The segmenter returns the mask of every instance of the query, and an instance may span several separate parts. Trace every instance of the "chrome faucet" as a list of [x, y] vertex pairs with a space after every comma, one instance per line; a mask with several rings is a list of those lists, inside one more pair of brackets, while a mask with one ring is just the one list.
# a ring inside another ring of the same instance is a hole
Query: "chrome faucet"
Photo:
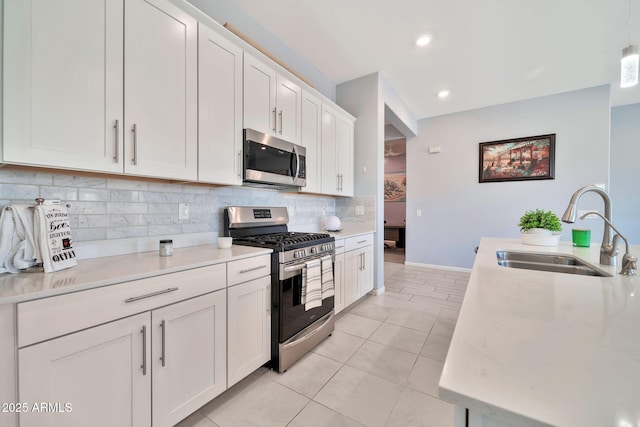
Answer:
[[605, 207], [605, 214], [603, 218], [605, 219], [603, 238], [600, 251], [600, 264], [613, 266], [616, 265], [616, 257], [618, 250], [611, 242], [611, 220], [612, 202], [608, 193], [604, 190], [594, 185], [590, 185], [578, 189], [572, 196], [568, 206], [561, 220], [566, 223], [575, 223], [577, 215], [577, 202], [584, 193], [590, 192], [594, 192], [600, 195], [603, 199]]
[[625, 243], [625, 254], [622, 261], [622, 268], [619, 274], [628, 275], [637, 275], [637, 258], [630, 254], [629, 249], [629, 244], [627, 240], [613, 225], [609, 220], [599, 213], [595, 211], [589, 211], [581, 216], [580, 219], [583, 219], [589, 215], [594, 214], [602, 218], [617, 234], [613, 238], [612, 244], [615, 249], [617, 255], [617, 248], [618, 238], [621, 238]]

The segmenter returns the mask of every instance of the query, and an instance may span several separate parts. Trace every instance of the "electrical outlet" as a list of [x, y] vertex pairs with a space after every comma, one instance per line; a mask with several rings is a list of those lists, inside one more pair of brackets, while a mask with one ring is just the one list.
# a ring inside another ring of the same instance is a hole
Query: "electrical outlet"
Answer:
[[421, 209], [417, 209], [416, 212], [416, 216], [421, 217], [422, 215], [422, 211]]
[[364, 206], [358, 205], [355, 208], [355, 215], [359, 216], [363, 216], [364, 214]]
[[179, 203], [179, 218], [180, 220], [189, 219], [189, 204], [187, 203]]

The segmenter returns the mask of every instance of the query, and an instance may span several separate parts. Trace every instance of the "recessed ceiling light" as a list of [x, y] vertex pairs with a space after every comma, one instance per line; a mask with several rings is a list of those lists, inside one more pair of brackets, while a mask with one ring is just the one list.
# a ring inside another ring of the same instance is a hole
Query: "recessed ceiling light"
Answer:
[[443, 90], [439, 92], [438, 95], [439, 98], [447, 98], [450, 93], [450, 91], [448, 90]]
[[416, 43], [417, 46], [425, 46], [431, 42], [433, 36], [426, 34], [417, 38]]

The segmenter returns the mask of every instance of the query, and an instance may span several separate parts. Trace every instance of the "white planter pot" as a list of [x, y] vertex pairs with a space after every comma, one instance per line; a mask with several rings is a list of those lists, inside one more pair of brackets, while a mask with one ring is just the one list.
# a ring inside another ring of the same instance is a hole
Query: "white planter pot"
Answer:
[[521, 239], [523, 244], [533, 245], [540, 246], [558, 246], [559, 244], [561, 233], [553, 233], [549, 230], [543, 229], [531, 229], [525, 233], [521, 233]]

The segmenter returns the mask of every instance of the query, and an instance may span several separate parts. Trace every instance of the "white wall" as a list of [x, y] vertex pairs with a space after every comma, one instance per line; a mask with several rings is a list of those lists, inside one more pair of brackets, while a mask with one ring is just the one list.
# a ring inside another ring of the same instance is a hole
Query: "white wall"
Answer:
[[344, 211], [361, 199], [372, 200], [375, 207], [375, 227], [376, 231], [374, 251], [375, 266], [374, 271], [375, 288], [379, 291], [384, 288], [383, 253], [384, 196], [383, 191], [384, 163], [384, 134], [385, 110], [394, 115], [394, 126], [399, 129], [406, 129], [407, 133], [414, 132], [417, 122], [393, 90], [378, 73], [376, 73], [338, 85], [336, 91], [336, 102], [357, 118], [355, 125], [355, 162], [354, 166], [355, 186], [355, 199], [337, 199], [336, 204], [336, 212]]
[[[407, 262], [468, 268], [472, 267], [475, 249], [482, 236], [519, 237], [518, 220], [526, 210], [540, 208], [562, 215], [573, 192], [582, 186], [594, 183], [605, 183], [608, 187], [609, 156], [610, 98], [608, 85], [593, 88], [420, 120], [418, 136], [407, 140]], [[478, 183], [479, 142], [556, 133], [555, 180], [526, 181], [499, 183]], [[596, 195], [586, 195], [579, 203], [579, 209], [593, 208], [602, 212], [602, 202]], [[601, 241], [602, 226], [600, 220], [590, 220], [579, 226], [592, 228], [592, 240]], [[562, 240], [570, 240], [571, 225], [565, 224]], [[428, 154], [427, 149], [431, 146], [442, 146], [441, 154]], [[422, 210], [422, 216], [416, 216], [416, 209]]]
[[613, 214], [613, 223], [619, 230], [631, 243], [640, 244], [640, 103], [626, 106], [612, 108], [611, 115], [611, 195], [614, 207]]

